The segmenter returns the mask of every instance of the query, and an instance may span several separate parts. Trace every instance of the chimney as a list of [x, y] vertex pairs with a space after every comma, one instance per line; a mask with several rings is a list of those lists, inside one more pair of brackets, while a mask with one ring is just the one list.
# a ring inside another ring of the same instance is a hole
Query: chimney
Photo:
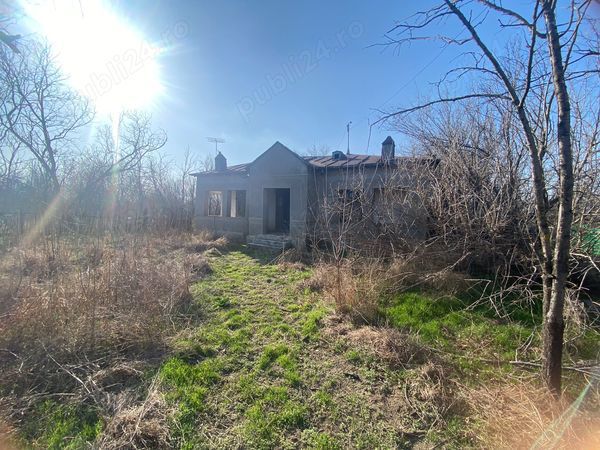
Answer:
[[382, 149], [381, 154], [382, 160], [386, 162], [393, 161], [395, 158], [395, 141], [389, 136], [382, 142]]
[[220, 151], [218, 153], [215, 158], [215, 170], [218, 171], [223, 171], [227, 170], [227, 160]]
[[347, 159], [346, 153], [345, 155], [344, 152], [337, 150], [332, 152], [332, 158], [335, 160], [343, 160]]

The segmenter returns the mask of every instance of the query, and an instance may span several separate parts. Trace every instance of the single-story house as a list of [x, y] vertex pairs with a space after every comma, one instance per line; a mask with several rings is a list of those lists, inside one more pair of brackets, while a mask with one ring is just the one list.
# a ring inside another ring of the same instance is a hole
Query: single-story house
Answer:
[[[225, 156], [219, 152], [215, 158], [213, 170], [195, 173], [196, 187], [194, 224], [197, 229], [207, 229], [219, 234], [245, 239], [251, 244], [273, 246], [290, 244], [299, 247], [304, 247], [308, 238], [314, 234], [319, 225], [319, 215], [323, 213], [326, 205], [341, 199], [345, 201], [356, 196], [356, 181], [361, 178], [361, 196], [375, 203], [383, 196], [384, 189], [389, 190], [390, 179], [399, 190], [410, 184], [410, 175], [415, 165], [410, 163], [420, 159], [395, 156], [395, 143], [389, 135], [382, 144], [381, 153], [376, 155], [352, 154], [336, 151], [326, 156], [301, 156], [279, 142], [275, 142], [272, 146], [250, 163], [228, 166]], [[411, 226], [417, 234], [425, 231], [422, 222], [411, 220]]]

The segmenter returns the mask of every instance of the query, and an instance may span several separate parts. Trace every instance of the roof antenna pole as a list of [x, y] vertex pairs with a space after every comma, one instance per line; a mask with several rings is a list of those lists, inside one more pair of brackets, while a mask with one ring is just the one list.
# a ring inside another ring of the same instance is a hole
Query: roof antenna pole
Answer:
[[352, 123], [352, 121], [351, 121], [346, 124], [347, 131], [347, 155], [351, 154], [350, 153], [349, 141], [350, 137], [350, 126]]
[[218, 155], [219, 152], [218, 149], [218, 145], [226, 142], [224, 139], [222, 139], [214, 137], [206, 137], [207, 141], [212, 142], [215, 144], [215, 151]]

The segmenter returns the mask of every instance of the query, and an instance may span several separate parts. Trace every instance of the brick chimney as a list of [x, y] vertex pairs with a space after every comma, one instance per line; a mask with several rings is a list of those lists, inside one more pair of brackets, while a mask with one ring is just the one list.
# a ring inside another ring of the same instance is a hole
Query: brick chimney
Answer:
[[387, 162], [395, 160], [395, 141], [389, 136], [382, 142], [382, 149], [381, 154], [382, 160]]
[[226, 171], [227, 169], [227, 160], [224, 155], [220, 152], [219, 151], [215, 158], [215, 170], [218, 171]]

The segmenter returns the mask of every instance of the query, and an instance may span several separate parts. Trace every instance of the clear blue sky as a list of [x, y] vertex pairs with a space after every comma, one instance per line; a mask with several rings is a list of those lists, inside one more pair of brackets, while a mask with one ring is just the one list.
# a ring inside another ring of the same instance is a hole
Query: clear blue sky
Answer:
[[[168, 89], [154, 112], [155, 123], [167, 131], [169, 138], [167, 153], [179, 158], [187, 145], [198, 154], [205, 154], [214, 148], [205, 138], [213, 135], [227, 140], [221, 148], [231, 164], [250, 161], [278, 140], [301, 154], [314, 146], [327, 146], [333, 150], [346, 148], [346, 123], [352, 121], [350, 150], [355, 153], [379, 152], [381, 142], [389, 133], [395, 138], [400, 151], [407, 150], [401, 136], [385, 127], [374, 128], [368, 149], [369, 120], [373, 121], [380, 116], [374, 109], [390, 109], [415, 103], [418, 98], [435, 95], [430, 84], [438, 80], [456, 58], [458, 50], [437, 41], [428, 41], [399, 49], [372, 46], [384, 42], [383, 36], [396, 22], [432, 5], [434, 1], [344, 1], [326, 2], [311, 0], [299, 2], [267, 0], [261, 1], [181, 1], [135, 0], [117, 4], [129, 21], [152, 39], [173, 49], [161, 58], [162, 74]], [[461, 31], [456, 21], [451, 19], [443, 31], [453, 36]], [[500, 39], [492, 34], [487, 38]]]
[[[231, 164], [250, 161], [278, 140], [301, 153], [316, 145], [346, 150], [346, 123], [352, 120], [351, 151], [357, 153], [367, 152], [369, 121], [380, 117], [372, 108], [390, 108], [411, 103], [420, 95], [428, 95], [429, 83], [436, 81], [456, 55], [454, 48], [441, 52], [443, 43], [433, 42], [404, 48], [399, 52], [392, 48], [370, 47], [384, 41], [383, 36], [399, 19], [404, 19], [429, 2], [387, 1], [372, 2], [358, 1], [331, 2], [313, 1], [294, 2], [270, 0], [251, 2], [239, 0], [225, 1], [146, 1], [128, 2], [125, 12], [130, 20], [149, 37], [171, 44], [174, 49], [160, 60], [167, 90], [154, 113], [155, 123], [165, 129], [169, 134], [168, 153], [178, 157], [188, 144], [194, 152], [205, 154], [213, 148], [205, 137], [216, 136], [227, 140], [221, 148]], [[368, 152], [378, 152], [382, 141], [389, 133], [401, 144], [401, 137], [386, 128], [374, 128]]]
[[[233, 0], [219, 1], [197, 0], [103, 0], [154, 44], [167, 49], [159, 58], [160, 70], [165, 89], [153, 109], [154, 123], [167, 131], [169, 137], [166, 152], [179, 160], [188, 146], [199, 156], [214, 151], [206, 136], [213, 136], [227, 140], [221, 148], [231, 164], [251, 161], [278, 140], [300, 154], [314, 147], [326, 147], [332, 150], [346, 150], [346, 124], [351, 121], [350, 150], [354, 153], [378, 153], [381, 141], [389, 134], [396, 140], [398, 152], [408, 151], [407, 143], [398, 133], [383, 126], [374, 127], [369, 141], [369, 124], [380, 118], [379, 110], [392, 111], [438, 95], [435, 84], [451, 67], [455, 67], [460, 53], [471, 49], [450, 46], [439, 40], [423, 40], [401, 48], [377, 45], [385, 42], [384, 34], [399, 21], [404, 21], [416, 12], [438, 4], [440, 0], [320, 1]], [[498, 27], [498, 17], [492, 13], [478, 31], [492, 50], [505, 46], [507, 31]], [[434, 34], [465, 38], [466, 33], [452, 16], [443, 24], [436, 23], [422, 32], [425, 36]], [[107, 28], [105, 36], [96, 37], [97, 52], [86, 51], [87, 47], [73, 45], [85, 57], [104, 52], [120, 35]], [[54, 28], [64, 42], [77, 44], [76, 33], [68, 31], [69, 21]], [[76, 13], [96, 15], [89, 0], [64, 0], [74, 2]], [[506, 0], [506, 6], [521, 9], [528, 16], [529, 2]], [[129, 97], [144, 91], [130, 78]], [[74, 63], [78, 70], [87, 64], [75, 53]], [[140, 50], [127, 48], [119, 58], [123, 63], [131, 50], [140, 54]], [[559, 5], [558, 14], [569, 4], [566, 0]], [[466, 88], [455, 84], [454, 93]], [[20, 0], [37, 4], [38, 0]]]

